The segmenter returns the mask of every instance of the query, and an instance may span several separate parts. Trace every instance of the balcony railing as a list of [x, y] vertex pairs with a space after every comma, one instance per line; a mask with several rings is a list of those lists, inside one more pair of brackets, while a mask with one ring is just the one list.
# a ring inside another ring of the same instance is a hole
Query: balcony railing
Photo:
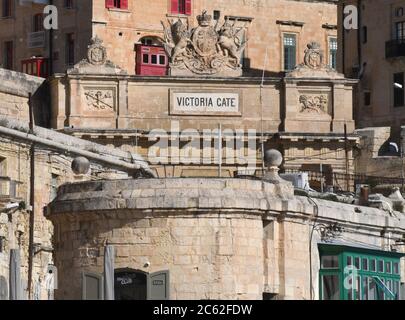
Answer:
[[391, 40], [387, 42], [386, 43], [386, 58], [389, 59], [387, 58], [405, 57], [405, 39], [399, 39], [397, 40]]

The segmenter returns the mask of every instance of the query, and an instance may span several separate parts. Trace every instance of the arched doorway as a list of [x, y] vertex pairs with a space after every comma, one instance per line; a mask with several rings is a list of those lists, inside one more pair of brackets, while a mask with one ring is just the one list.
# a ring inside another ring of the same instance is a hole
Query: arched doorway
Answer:
[[164, 43], [162, 39], [158, 37], [154, 36], [143, 36], [139, 41], [142, 45], [149, 46], [163, 46], [163, 42]]
[[147, 274], [141, 271], [134, 270], [130, 269], [117, 269], [114, 274], [114, 279], [115, 283], [114, 286], [115, 300], [147, 300]]

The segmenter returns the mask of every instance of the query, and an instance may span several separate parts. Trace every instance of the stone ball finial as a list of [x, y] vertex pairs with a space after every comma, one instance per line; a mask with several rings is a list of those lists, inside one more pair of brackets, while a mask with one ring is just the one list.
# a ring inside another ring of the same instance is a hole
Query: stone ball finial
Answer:
[[278, 150], [274, 149], [270, 149], [265, 152], [264, 157], [265, 165], [268, 167], [278, 167], [282, 164], [283, 160], [283, 156], [282, 155]]
[[74, 173], [79, 175], [80, 174], [86, 174], [89, 172], [90, 168], [90, 163], [88, 159], [84, 157], [76, 157], [72, 162], [72, 163], [71, 167]]

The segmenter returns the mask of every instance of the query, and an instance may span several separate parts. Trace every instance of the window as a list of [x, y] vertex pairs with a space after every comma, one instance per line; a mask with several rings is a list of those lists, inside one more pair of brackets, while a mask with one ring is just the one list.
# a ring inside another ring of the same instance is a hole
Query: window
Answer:
[[323, 292], [322, 296], [322, 300], [339, 300], [340, 298], [339, 280], [339, 276], [337, 275], [325, 275], [323, 276], [322, 277], [322, 292]]
[[396, 8], [395, 12], [395, 16], [398, 17], [402, 17], [404, 13], [404, 9], [401, 7], [397, 7], [399, 8]]
[[391, 273], [392, 272], [391, 269], [391, 262], [389, 261], [387, 261], [385, 266], [386, 266], [385, 272], [387, 273]]
[[321, 263], [323, 269], [332, 269], [339, 268], [338, 257], [339, 256], [323, 256], [321, 260], [322, 261], [322, 265]]
[[296, 65], [296, 35], [294, 34], [285, 34], [283, 44], [284, 42], [284, 69], [285, 71], [289, 71], [294, 69]]
[[65, 0], [64, 3], [64, 7], [68, 9], [72, 9], [73, 7], [73, 0]]
[[216, 10], [214, 10], [213, 13], [213, 19], [217, 21], [220, 19], [221, 13], [220, 11]]
[[147, 46], [153, 45], [153, 39], [151, 38], [145, 37], [141, 39], [141, 43], [144, 45], [149, 45]]
[[366, 106], [370, 106], [371, 104], [371, 92], [369, 91], [365, 91], [364, 94], [364, 105]]
[[75, 61], [75, 46], [74, 33], [70, 33], [66, 34], [66, 64], [69, 65], [73, 65]]
[[354, 260], [354, 266], [357, 268], [355, 269], [360, 269], [360, 258], [359, 257], [355, 257]]
[[192, 7], [191, 0], [171, 0], [171, 13], [174, 14], [180, 14], [191, 15]]
[[401, 21], [403, 22], [398, 22], [395, 24], [396, 34], [396, 40], [401, 40], [405, 39], [405, 21]]
[[399, 274], [399, 264], [396, 262], [394, 262], [393, 265], [393, 272], [395, 275]]
[[[164, 49], [162, 46], [137, 44], [136, 47], [136, 75], [155, 76], [163, 76], [167, 74], [168, 66], [168, 59]], [[144, 39], [141, 40], [144, 41]]]
[[378, 264], [377, 267], [378, 265], [377, 271], [381, 273], [382, 272], [384, 272], [384, 261], [380, 260], [378, 260]]
[[393, 82], [394, 90], [394, 107], [399, 107], [404, 106], [404, 73], [402, 72], [400, 73], [395, 73], [394, 76], [394, 84]]
[[33, 18], [33, 32], [39, 32], [44, 30], [43, 21], [43, 14], [39, 13], [41, 14], [35, 14]]
[[319, 270], [319, 296], [324, 300], [398, 300], [400, 291], [400, 258], [404, 255], [400, 253], [373, 250], [355, 247], [350, 247], [345, 245], [319, 244], [321, 270]]
[[367, 271], [368, 271], [369, 267], [368, 264], [368, 260], [367, 258], [363, 258], [362, 261], [362, 270]]
[[362, 38], [363, 44], [366, 44], [368, 40], [368, 30], [367, 26], [363, 26], [362, 29]]
[[12, 15], [12, 0], [3, 0], [2, 3], [2, 17], [4, 18], [13, 16]]
[[337, 63], [337, 53], [338, 45], [337, 38], [330, 38], [329, 43], [329, 66], [334, 69], [336, 69]]
[[370, 262], [370, 271], [375, 272], [376, 270], [376, 261], [375, 259], [371, 259]]
[[119, 9], [123, 10], [127, 10], [128, 8], [128, 0], [106, 0], [106, 8]]
[[13, 41], [6, 41], [5, 43], [4, 41], [4, 46], [3, 50], [4, 54], [3, 63], [4, 66], [2, 66], [6, 69], [12, 70], [13, 68]]

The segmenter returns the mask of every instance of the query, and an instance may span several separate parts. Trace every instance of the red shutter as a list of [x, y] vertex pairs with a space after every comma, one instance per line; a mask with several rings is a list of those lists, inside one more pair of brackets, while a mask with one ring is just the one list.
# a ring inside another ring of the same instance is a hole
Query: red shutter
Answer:
[[171, 12], [172, 14], [176, 14], [178, 13], [178, 9], [179, 3], [178, 5], [178, 0], [171, 0]]
[[114, 0], [106, 0], [105, 4], [106, 8], [114, 8]]
[[191, 2], [193, 1], [189, 0], [186, 0], [185, 3], [185, 11], [186, 15], [191, 15], [192, 13], [192, 4]]
[[121, 0], [121, 9], [127, 10], [128, 8], [128, 0]]

